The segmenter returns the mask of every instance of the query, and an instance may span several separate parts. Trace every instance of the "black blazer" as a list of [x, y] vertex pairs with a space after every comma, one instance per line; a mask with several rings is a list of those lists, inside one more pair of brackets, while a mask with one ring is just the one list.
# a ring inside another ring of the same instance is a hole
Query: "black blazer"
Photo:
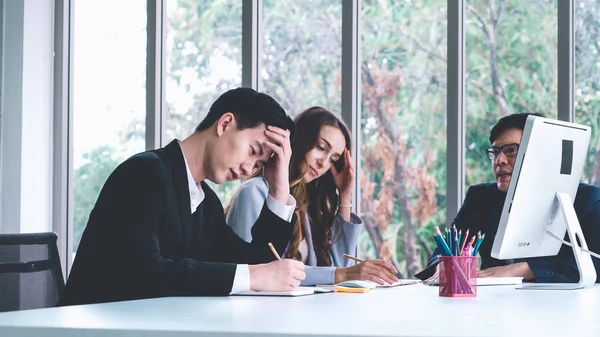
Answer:
[[[470, 236], [480, 231], [485, 234], [485, 238], [480, 247], [481, 265], [482, 269], [519, 262], [527, 262], [535, 277], [537, 282], [552, 283], [575, 282], [579, 281], [579, 274], [571, 247], [563, 245], [556, 256], [510, 260], [499, 260], [491, 257], [491, 251], [498, 228], [506, 193], [499, 191], [495, 182], [470, 186], [463, 204], [455, 219], [456, 227], [464, 231], [469, 228]], [[600, 187], [580, 183], [574, 202], [574, 207], [589, 249], [594, 252], [600, 252]], [[600, 273], [600, 260], [592, 258], [598, 275]], [[567, 233], [564, 239], [569, 240]], [[596, 282], [600, 282], [599, 276]]]
[[177, 140], [163, 148], [134, 155], [115, 169], [106, 182], [91, 213], [87, 226], [83, 234], [67, 284], [58, 306], [182, 295], [227, 295], [231, 291], [237, 263], [261, 263], [273, 261], [274, 257], [267, 244], [271, 241], [280, 254], [286, 249], [292, 230], [292, 224], [278, 217], [265, 206], [252, 230], [254, 240], [250, 244], [240, 238], [226, 225], [222, 206], [216, 194], [203, 181], [202, 188], [206, 197], [192, 216], [191, 212], [187, 174], [184, 158]]

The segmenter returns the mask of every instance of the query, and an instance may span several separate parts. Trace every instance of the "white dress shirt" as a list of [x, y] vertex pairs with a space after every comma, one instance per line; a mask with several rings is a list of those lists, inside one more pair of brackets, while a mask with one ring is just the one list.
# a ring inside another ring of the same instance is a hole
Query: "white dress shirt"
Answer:
[[[266, 202], [268, 208], [275, 214], [281, 218], [289, 222], [292, 219], [296, 205], [295, 199], [290, 195], [289, 195], [287, 204], [281, 203], [268, 195]], [[202, 189], [200, 184], [196, 184], [190, 169], [185, 155], [183, 155], [187, 173], [188, 186], [190, 195], [190, 201], [191, 215], [195, 212], [197, 208], [203, 201], [205, 197], [205, 193]], [[236, 270], [232, 287], [230, 294], [238, 293], [250, 290], [250, 277], [248, 264], [238, 264]]]

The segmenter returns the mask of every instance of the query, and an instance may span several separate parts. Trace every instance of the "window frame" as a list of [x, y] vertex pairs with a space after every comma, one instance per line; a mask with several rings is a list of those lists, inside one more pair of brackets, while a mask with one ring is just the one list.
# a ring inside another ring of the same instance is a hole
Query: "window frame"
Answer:
[[[72, 88], [73, 50], [73, 0], [55, 0], [55, 21], [54, 34], [55, 40], [54, 85], [53, 192], [52, 229], [59, 234], [59, 248], [65, 278], [68, 274], [73, 256], [73, 137]], [[451, 221], [461, 206], [465, 191], [465, 161], [464, 56], [465, 52], [464, 21], [465, 0], [447, 0], [448, 15], [447, 94], [446, 118], [447, 122], [447, 195], [446, 222]], [[146, 81], [146, 149], [154, 149], [164, 145], [166, 102], [165, 98], [166, 58], [166, 0], [147, 0], [147, 58]], [[341, 116], [353, 134], [353, 155], [355, 167], [359, 167], [360, 157], [359, 145], [361, 141], [358, 127], [360, 119], [360, 39], [361, 35], [360, 0], [343, 0], [342, 5], [342, 74], [342, 107]], [[573, 1], [558, 1], [558, 120], [574, 121], [574, 23], [575, 9]], [[262, 7], [262, 0], [243, 0], [242, 27], [242, 85], [260, 90]], [[360, 192], [357, 173], [352, 203], [359, 213]]]

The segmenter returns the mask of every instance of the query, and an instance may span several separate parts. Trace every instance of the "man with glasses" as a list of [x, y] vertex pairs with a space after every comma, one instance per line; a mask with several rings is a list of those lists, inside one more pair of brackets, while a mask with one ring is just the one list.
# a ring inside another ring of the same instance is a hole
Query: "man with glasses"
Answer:
[[[468, 228], [470, 237], [479, 232], [484, 233], [485, 237], [479, 249], [479, 254], [481, 258], [481, 269], [478, 273], [478, 277], [522, 277], [526, 281], [532, 281], [544, 283], [560, 283], [577, 282], [579, 278], [578, 270], [571, 248], [563, 245], [556, 256], [513, 260], [499, 260], [491, 257], [491, 250], [498, 227], [504, 203], [509, 186], [525, 123], [529, 115], [542, 116], [541, 114], [518, 113], [502, 117], [492, 129], [489, 138], [491, 146], [485, 151], [491, 162], [495, 182], [475, 185], [470, 187], [462, 206], [454, 220], [456, 227], [464, 233]], [[575, 209], [589, 249], [595, 252], [600, 252], [600, 188], [585, 184], [580, 184], [574, 203]], [[600, 260], [593, 259], [597, 272], [600, 272]], [[427, 265], [433, 267], [433, 263], [438, 260], [433, 257]]]

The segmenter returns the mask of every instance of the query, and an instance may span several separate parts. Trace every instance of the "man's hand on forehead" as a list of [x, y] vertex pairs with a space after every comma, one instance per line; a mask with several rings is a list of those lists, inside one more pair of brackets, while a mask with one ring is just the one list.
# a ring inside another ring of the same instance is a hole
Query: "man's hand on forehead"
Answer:
[[268, 125], [265, 135], [270, 139], [265, 142], [265, 148], [273, 150], [269, 164], [263, 172], [264, 177], [269, 184], [269, 192], [272, 197], [282, 203], [287, 204], [289, 193], [289, 164], [292, 151], [289, 137], [290, 131]]

